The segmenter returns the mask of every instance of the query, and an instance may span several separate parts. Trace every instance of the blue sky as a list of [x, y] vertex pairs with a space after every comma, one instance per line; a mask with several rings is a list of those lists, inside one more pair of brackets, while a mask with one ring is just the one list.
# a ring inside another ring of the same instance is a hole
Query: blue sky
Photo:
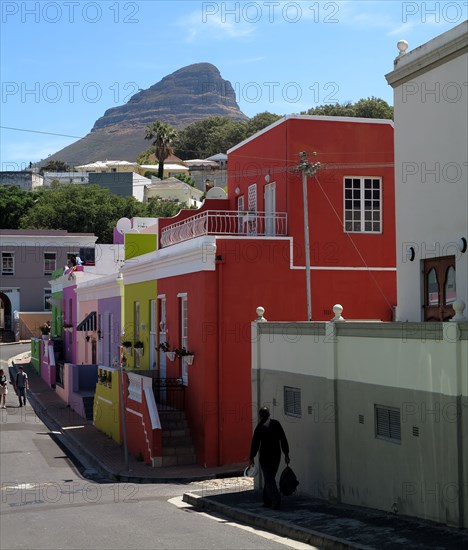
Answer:
[[145, 89], [176, 70], [192, 63], [209, 62], [217, 66], [223, 78], [232, 82], [241, 110], [250, 117], [265, 110], [280, 114], [296, 113], [325, 103], [355, 101], [363, 97], [378, 96], [393, 104], [392, 89], [387, 85], [384, 75], [392, 70], [398, 39], [408, 40], [410, 51], [467, 19], [467, 1], [421, 2], [339, 0], [331, 1], [249, 1], [245, 2], [183, 1], [86, 1], [19, 1], [1, 0], [1, 127], [0, 161], [2, 170], [19, 169], [44, 158], [87, 134], [106, 109], [125, 103], [138, 89]]

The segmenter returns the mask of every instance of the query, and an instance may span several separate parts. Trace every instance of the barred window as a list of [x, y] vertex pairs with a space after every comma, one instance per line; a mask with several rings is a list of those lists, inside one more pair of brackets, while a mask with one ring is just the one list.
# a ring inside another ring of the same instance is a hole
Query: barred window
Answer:
[[290, 416], [301, 417], [301, 390], [298, 388], [288, 387], [284, 386], [284, 414]]
[[256, 184], [253, 184], [248, 187], [248, 208], [249, 212], [256, 212], [257, 210], [257, 188]]
[[375, 430], [376, 438], [383, 439], [396, 443], [401, 443], [401, 427], [400, 410], [396, 408], [375, 405]]
[[381, 178], [349, 177], [344, 178], [344, 232], [371, 233], [382, 233], [382, 211]]
[[6, 252], [2, 252], [2, 265], [1, 267], [2, 271], [2, 275], [14, 275], [14, 253]]

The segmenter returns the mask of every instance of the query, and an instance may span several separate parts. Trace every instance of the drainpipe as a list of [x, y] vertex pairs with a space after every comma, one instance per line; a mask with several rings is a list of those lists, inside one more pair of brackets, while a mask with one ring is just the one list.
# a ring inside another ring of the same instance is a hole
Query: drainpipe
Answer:
[[[124, 378], [123, 374], [124, 370], [123, 359], [123, 348], [120, 344], [120, 361], [119, 365], [120, 383], [120, 393], [121, 413], [122, 431], [125, 467], [125, 471], [128, 471], [129, 464], [127, 432], [126, 419], [125, 403], [124, 388]], [[117, 278], [117, 282], [119, 286], [121, 317], [121, 335], [125, 334], [123, 330], [125, 319], [124, 285], [123, 273], [120, 270]]]
[[218, 292], [217, 303], [217, 380], [218, 384], [217, 407], [217, 438], [218, 444], [217, 452], [217, 465], [220, 465], [223, 454], [222, 443], [222, 359], [222, 352], [223, 348], [222, 341], [223, 336], [222, 329], [223, 316], [222, 314], [223, 308], [222, 289], [223, 291], [222, 280], [222, 269], [223, 261], [221, 256], [217, 256], [215, 261], [217, 269], [217, 288]]

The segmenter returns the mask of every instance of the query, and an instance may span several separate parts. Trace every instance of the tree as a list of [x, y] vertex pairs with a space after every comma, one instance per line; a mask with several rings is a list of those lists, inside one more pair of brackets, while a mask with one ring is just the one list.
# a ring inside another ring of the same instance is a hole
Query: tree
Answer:
[[174, 177], [180, 181], [185, 183], [191, 186], [191, 187], [195, 187], [196, 185], [196, 183], [194, 179], [187, 174], [178, 174], [175, 176]]
[[34, 206], [37, 196], [35, 192], [23, 190], [17, 186], [0, 186], [0, 211], [1, 229], [19, 229], [20, 225], [20, 220], [23, 215], [27, 216], [30, 209]]
[[145, 135], [145, 139], [152, 140], [152, 144], [154, 149], [153, 151], [159, 163], [158, 172], [158, 177], [163, 180], [164, 162], [173, 152], [172, 144], [178, 136], [176, 130], [169, 125], [158, 121], [156, 121], [147, 127]]
[[178, 156], [184, 159], [190, 159], [199, 158], [203, 159], [220, 152], [224, 152], [244, 139], [247, 135], [247, 123], [243, 122], [237, 122], [228, 117], [212, 116], [195, 122], [189, 125], [179, 133], [178, 139], [175, 145], [175, 151]]
[[366, 99], [361, 99], [354, 104], [350, 102], [333, 104], [328, 104], [309, 109], [309, 110], [300, 114], [326, 116], [343, 116], [363, 118], [393, 119], [393, 107], [383, 100], [375, 97], [371, 97]]
[[247, 124], [247, 138], [259, 131], [272, 124], [281, 118], [281, 116], [266, 111], [256, 115], [249, 120]]
[[160, 218], [167, 217], [173, 217], [182, 209], [183, 205], [178, 201], [163, 199], [159, 197], [153, 197], [149, 199], [147, 206], [147, 216], [152, 217], [156, 217]]
[[36, 202], [21, 219], [19, 225], [23, 229], [64, 229], [70, 232], [87, 233], [95, 233], [101, 243], [112, 243], [113, 237], [113, 230], [118, 220], [122, 217], [146, 216], [146, 206], [138, 201], [133, 197], [123, 197], [112, 194], [107, 189], [94, 185], [83, 185], [64, 184], [35, 192]]
[[154, 155], [154, 148], [150, 148], [146, 150], [141, 152], [136, 158], [136, 162], [141, 165], [154, 164], [155, 164], [151, 158], [152, 155]]

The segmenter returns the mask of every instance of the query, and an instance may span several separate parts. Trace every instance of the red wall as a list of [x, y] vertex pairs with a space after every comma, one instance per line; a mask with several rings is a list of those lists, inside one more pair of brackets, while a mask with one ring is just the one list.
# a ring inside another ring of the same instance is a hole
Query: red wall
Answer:
[[[229, 155], [229, 207], [237, 211], [236, 186], [244, 196], [247, 209], [247, 187], [257, 182], [257, 209], [264, 211], [263, 190], [266, 174], [276, 183], [276, 211], [288, 213], [288, 235], [293, 239], [235, 238], [217, 238], [216, 271], [196, 273], [158, 280], [158, 293], [166, 295], [168, 339], [172, 347], [180, 346], [180, 307], [177, 293], [188, 293], [188, 346], [195, 354], [194, 364], [188, 367], [187, 415], [199, 462], [208, 466], [248, 461], [252, 420], [260, 403], [251, 403], [251, 323], [256, 317], [256, 308], [261, 305], [266, 309], [265, 316], [270, 321], [306, 321], [306, 299], [304, 259], [302, 179], [290, 170], [298, 163], [300, 151], [319, 152], [315, 159], [325, 165], [316, 178], [308, 180], [311, 256], [312, 311], [314, 320], [328, 320], [333, 317], [332, 306], [337, 303], [343, 304], [345, 318], [390, 320], [396, 300], [395, 247], [393, 156], [393, 127], [389, 124], [288, 119], [240, 147]], [[382, 178], [383, 206], [383, 234], [346, 234], [343, 229], [343, 177], [368, 175]], [[168, 364], [168, 376], [180, 376], [180, 359]], [[290, 268], [291, 240], [293, 252], [295, 269]], [[372, 271], [366, 267], [391, 268], [387, 271]], [[354, 268], [345, 270], [329, 269], [339, 267]]]

